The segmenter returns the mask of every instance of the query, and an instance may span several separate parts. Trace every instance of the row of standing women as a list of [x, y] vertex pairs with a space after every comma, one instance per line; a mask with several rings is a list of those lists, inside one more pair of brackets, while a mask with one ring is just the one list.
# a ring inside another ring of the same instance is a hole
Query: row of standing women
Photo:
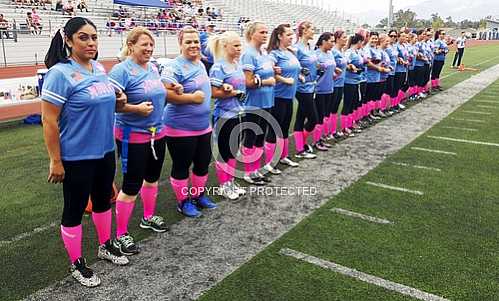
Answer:
[[[140, 250], [128, 229], [137, 195], [142, 199], [143, 213], [139, 227], [165, 233], [168, 229], [163, 218], [155, 214], [159, 180], [167, 149], [171, 159], [170, 184], [177, 201], [177, 210], [187, 217], [199, 217], [203, 209], [213, 209], [218, 206], [207, 196], [206, 186], [213, 145], [217, 146], [215, 170], [223, 196], [234, 200], [247, 192], [234, 181], [238, 160], [244, 163], [244, 180], [251, 184], [262, 185], [271, 182], [269, 174], [281, 174], [275, 163], [295, 167], [300, 165], [291, 159], [289, 149], [289, 133], [293, 112], [293, 97], [299, 100], [293, 132], [297, 158], [314, 159], [314, 149], [325, 152], [332, 146], [327, 142], [359, 130], [358, 125], [376, 118], [389, 108], [397, 107], [407, 94], [399, 92], [408, 90], [407, 96], [424, 93], [428, 68], [414, 72], [411, 86], [411, 67], [396, 68], [410, 61], [410, 51], [395, 51], [396, 47], [416, 49], [418, 44], [400, 37], [399, 43], [382, 36], [378, 41], [372, 33], [368, 46], [363, 47], [364, 36], [358, 34], [350, 38], [349, 49], [344, 52], [348, 37], [343, 31], [322, 34], [315, 49], [309, 45], [314, 36], [314, 28], [310, 22], [300, 23], [297, 30], [297, 43], [293, 45], [294, 32], [289, 25], [283, 24], [274, 29], [267, 46], [268, 27], [260, 22], [250, 23], [245, 33], [247, 45], [244, 49], [240, 37], [231, 31], [211, 37], [208, 46], [215, 59], [209, 75], [200, 60], [201, 45], [198, 31], [187, 26], [179, 34], [180, 55], [159, 71], [150, 61], [154, 48], [154, 38], [148, 30], [140, 27], [129, 32], [122, 54], [124, 60], [113, 67], [109, 74], [96, 60], [98, 43], [96, 26], [86, 18], [77, 17], [69, 20], [53, 39], [45, 61], [49, 69], [42, 90], [42, 108], [45, 140], [50, 159], [49, 183], [63, 183], [64, 206], [61, 223], [61, 236], [71, 263], [71, 275], [84, 286], [98, 286], [101, 280], [86, 264], [81, 251], [82, 231], [81, 220], [90, 196], [92, 203], [92, 216], [99, 242], [98, 257], [118, 265], [130, 263], [126, 255], [138, 254]], [[112, 215], [110, 202], [116, 166], [115, 145], [120, 159], [123, 178], [115, 206], [116, 238], [111, 238]], [[411, 53], [416, 62], [429, 60], [426, 52], [415, 50]], [[341, 130], [336, 129], [338, 113], [342, 97]], [[365, 92], [360, 94], [364, 75], [367, 82]], [[210, 106], [211, 98], [216, 100], [212, 114]], [[440, 68], [435, 57], [433, 70]]]

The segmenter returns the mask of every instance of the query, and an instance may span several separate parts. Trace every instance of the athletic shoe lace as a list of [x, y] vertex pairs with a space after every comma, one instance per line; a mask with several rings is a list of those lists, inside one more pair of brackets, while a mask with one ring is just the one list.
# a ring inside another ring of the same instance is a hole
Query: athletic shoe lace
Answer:
[[120, 243], [124, 245], [126, 249], [127, 248], [131, 246], [135, 244], [134, 243], [133, 237], [130, 236], [130, 235], [126, 235], [119, 238]]
[[162, 217], [158, 216], [152, 216], [149, 220], [149, 222], [154, 224], [160, 226], [164, 224], [164, 219]]

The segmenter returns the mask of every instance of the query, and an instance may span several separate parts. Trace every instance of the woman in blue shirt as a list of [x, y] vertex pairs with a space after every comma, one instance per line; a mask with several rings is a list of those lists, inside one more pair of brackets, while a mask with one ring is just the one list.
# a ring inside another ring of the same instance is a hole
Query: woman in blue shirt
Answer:
[[367, 83], [366, 91], [367, 105], [367, 112], [365, 112], [366, 117], [367, 115], [372, 122], [380, 117], [373, 116], [372, 113], [374, 111], [376, 102], [379, 100], [378, 93], [381, 88], [381, 72], [383, 67], [381, 66], [382, 60], [382, 54], [379, 48], [379, 34], [376, 32], [371, 32], [369, 35], [369, 43], [365, 46], [364, 50], [367, 60], [367, 69], [366, 73]]
[[[168, 102], [163, 115], [164, 128], [167, 146], [172, 160], [172, 167], [170, 181], [177, 200], [177, 211], [185, 216], [195, 218], [201, 216], [201, 209], [213, 209], [218, 207], [205, 193], [208, 176], [208, 169], [211, 159], [211, 136], [210, 115], [211, 87], [209, 78], [204, 65], [200, 60], [201, 50], [199, 34], [197, 30], [191, 27], [184, 27], [179, 34], [179, 45], [182, 53], [163, 68], [161, 76], [163, 83], [167, 85], [183, 85], [183, 93], [168, 93]], [[191, 166], [192, 164], [191, 189], [188, 184]]]
[[398, 52], [396, 46], [398, 39], [398, 32], [393, 29], [389, 31], [388, 36], [390, 39], [390, 45], [387, 47], [386, 51], [389, 56], [390, 60], [390, 71], [389, 75], [387, 79], [387, 93], [390, 97], [390, 107], [391, 107], [390, 111], [394, 112], [398, 112], [396, 105], [396, 100], [398, 91], [396, 91], [395, 78], [395, 73], [398, 62]]
[[[82, 232], [81, 221], [90, 195], [92, 199], [92, 218], [96, 228], [99, 242], [98, 257], [119, 265], [126, 265], [128, 261], [113, 244], [111, 238], [111, 221], [112, 217], [110, 200], [113, 192], [112, 186], [115, 173], [114, 139], [113, 134], [114, 113], [117, 106], [117, 95], [107, 76], [103, 67], [96, 60], [98, 45], [96, 26], [86, 18], [76, 17], [69, 20], [63, 28], [57, 32], [53, 38], [44, 62], [49, 69], [45, 79], [41, 94], [44, 137], [50, 160], [50, 167], [48, 181], [52, 183], [63, 183], [64, 205], [60, 229], [63, 242], [69, 256], [71, 265], [71, 275], [81, 284], [88, 287], [99, 286], [100, 280], [88, 266], [81, 254]], [[120, 104], [127, 97], [119, 93]]]
[[[274, 29], [271, 35], [268, 49], [276, 67], [280, 68], [281, 74], [275, 76], [276, 80], [276, 85], [274, 88], [274, 106], [272, 110], [272, 115], [278, 123], [283, 137], [277, 137], [273, 130], [269, 131], [266, 141], [270, 147], [273, 143], [275, 148], [275, 144], [279, 145], [282, 144], [282, 151], [280, 157], [280, 164], [295, 167], [300, 165], [289, 158], [289, 129], [293, 113], [293, 99], [297, 89], [298, 79], [301, 68], [300, 64], [296, 56], [294, 51], [290, 48], [292, 44], [294, 34], [289, 24], [281, 24]], [[271, 156], [266, 157], [271, 158]]]
[[434, 44], [435, 48], [434, 55], [435, 53], [431, 79], [432, 81], [432, 89], [437, 89], [440, 91], [442, 91], [440, 80], [440, 76], [442, 69], [444, 65], [446, 56], [449, 51], [447, 44], [445, 40], [445, 36], [446, 34], [444, 30], [437, 30], [435, 33], [435, 40]]
[[348, 136], [354, 136], [352, 129], [354, 125], [354, 115], [353, 117], [354, 109], [357, 107], [360, 100], [360, 96], [359, 85], [362, 79], [361, 75], [364, 70], [364, 60], [359, 51], [363, 46], [363, 36], [359, 34], [356, 34], [350, 37], [349, 42], [347, 46], [348, 50], [344, 53], [347, 60], [347, 65], [344, 90], [344, 103], [342, 115], [342, 125], [344, 122], [346, 126], [343, 133]]
[[334, 32], [335, 45], [332, 51], [337, 66], [338, 72], [333, 78], [334, 80], [333, 103], [331, 111], [330, 120], [330, 127], [333, 138], [338, 139], [343, 138], [343, 131], [347, 125], [344, 122], [343, 118], [340, 118], [341, 122], [340, 131], [337, 130], [337, 118], [339, 106], [343, 97], [344, 91], [344, 87], [347, 64], [346, 56], [345, 58], [344, 53], [344, 49], [347, 44], [348, 39], [346, 33], [342, 30], [338, 30]]
[[[215, 107], [213, 113], [213, 122], [215, 129], [213, 137], [213, 144], [217, 145], [218, 153], [216, 159], [216, 173], [221, 189], [222, 195], [229, 199], [234, 200], [238, 198], [245, 193], [245, 190], [238, 186], [234, 181], [234, 177], [237, 163], [235, 158], [239, 148], [240, 135], [238, 135], [239, 128], [243, 111], [243, 105], [246, 89], [244, 72], [239, 61], [242, 51], [242, 44], [239, 35], [234, 32], [228, 31], [223, 34], [211, 37], [208, 43], [208, 48], [214, 56], [215, 62], [211, 68], [210, 75], [210, 79], [212, 95], [215, 100]], [[231, 134], [237, 130], [235, 139], [231, 139]]]
[[[252, 124], [261, 129], [261, 133], [257, 134], [251, 129], [244, 129], [244, 139], [242, 153], [244, 158], [246, 174], [244, 178], [247, 183], [258, 185], [264, 185], [272, 180], [266, 175], [260, 172], [260, 160], [262, 156], [265, 137], [266, 132], [269, 127], [266, 115], [269, 114], [274, 104], [274, 86], [276, 82], [274, 76], [274, 63], [271, 57], [261, 48], [267, 43], [268, 37], [268, 28], [263, 22], [253, 22], [247, 25], [245, 33], [245, 37], [248, 44], [244, 51], [241, 60], [246, 80], [247, 96], [245, 107], [245, 122]], [[270, 166], [269, 170], [273, 173], [281, 173]]]
[[109, 74], [111, 83], [127, 95], [127, 103], [122, 113], [116, 114], [115, 134], [118, 153], [122, 160], [123, 184], [117, 198], [115, 211], [117, 223], [116, 242], [123, 254], [128, 255], [138, 254], [139, 250], [128, 230], [128, 225], [137, 196], [140, 191], [143, 207], [143, 217], [139, 225], [142, 229], [150, 229], [159, 233], [167, 231], [167, 226], [162, 217], [154, 215], [158, 191], [158, 182], [165, 156], [166, 142], [164, 127], [162, 121], [162, 116], [166, 101], [167, 91], [162, 83], [156, 66], [150, 62], [154, 48], [155, 43], [151, 32], [143, 27], [137, 27], [128, 33], [125, 45], [122, 50], [122, 62], [114, 66]]
[[394, 85], [394, 89], [397, 94], [394, 105], [398, 109], [405, 109], [405, 106], [401, 103], [405, 96], [405, 92], [403, 89], [406, 83], [407, 73], [407, 68], [409, 64], [408, 59], [409, 54], [406, 45], [407, 40], [407, 36], [403, 31], [399, 35], [398, 42], [394, 45], [398, 56], [397, 59], [397, 64], [395, 70]]

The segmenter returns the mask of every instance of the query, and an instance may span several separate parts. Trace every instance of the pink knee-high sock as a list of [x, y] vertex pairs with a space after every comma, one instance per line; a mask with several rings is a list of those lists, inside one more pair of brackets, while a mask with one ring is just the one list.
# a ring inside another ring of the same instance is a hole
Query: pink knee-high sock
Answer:
[[216, 161], [215, 165], [216, 175], [218, 180], [221, 185], [227, 182], [228, 180], [226, 172], [224, 171], [225, 167], [226, 169], [227, 163], [218, 161]]
[[243, 161], [245, 166], [245, 170], [246, 174], [250, 174], [253, 170], [253, 163], [255, 159], [254, 156], [255, 150], [254, 146], [253, 148], [244, 147], [244, 145], [241, 150], [243, 157]]
[[192, 195], [193, 198], [197, 198], [204, 193], [206, 189], [205, 187], [207, 182], [208, 176], [208, 174], [201, 176], [195, 175], [197, 174], [192, 173], [191, 176], [191, 185], [193, 189], [192, 190], [193, 194]]
[[233, 179], [236, 172], [237, 165], [237, 161], [234, 157], [233, 159], [229, 159], [227, 163], [228, 169], [228, 173], [226, 173], [227, 177], [227, 180], [230, 181]]
[[310, 132], [306, 130], [303, 131], [304, 142], [306, 145], [308, 137], [310, 136], [311, 132]]
[[176, 197], [177, 203], [180, 203], [186, 199], [187, 199], [189, 194], [188, 179], [175, 179], [172, 177], [170, 177], [170, 181], [171, 185]]
[[82, 253], [81, 249], [82, 233], [82, 224], [74, 227], [66, 227], [61, 225], [60, 229], [61, 233], [61, 237], [68, 254], [71, 263], [74, 263], [77, 259], [81, 257], [81, 253]]
[[400, 104], [405, 98], [405, 94], [401, 89], [398, 94], [398, 104]]
[[107, 211], [100, 213], [93, 212], [92, 215], [92, 219], [96, 228], [97, 236], [98, 236], [99, 244], [103, 244], [110, 240], [111, 234], [111, 226], [112, 214], [111, 209], [107, 210]]
[[282, 152], [280, 158], [283, 159], [289, 156], [289, 139], [287, 138], [283, 138], [285, 139], [282, 139], [283, 146], [282, 147]]
[[261, 166], [261, 159], [264, 154], [264, 148], [262, 147], [255, 147], [255, 155], [256, 159], [253, 163], [252, 167], [252, 171], [257, 171]]
[[135, 203], [136, 202], [126, 202], [118, 199], [116, 202], [115, 210], [117, 229], [116, 236], [119, 237], [128, 232], [128, 226], [129, 220], [132, 214]]
[[275, 153], [276, 148], [276, 144], [274, 143], [265, 143], [264, 147], [265, 151], [265, 164], [269, 164], [272, 160], [273, 156]]
[[332, 134], [336, 133], [337, 129], [337, 114], [331, 114], [330, 117], [330, 130], [331, 134]]
[[436, 78], [436, 83], [439, 88], [441, 86], [441, 82], [439, 78], [437, 80]]
[[326, 135], [330, 134], [329, 119], [329, 117], [324, 117], [323, 120], [323, 134]]
[[302, 152], [304, 149], [304, 136], [302, 131], [295, 131], [294, 133], [295, 147], [297, 152]]
[[150, 218], [154, 215], [156, 206], [156, 202], [158, 193], [158, 187], [159, 186], [156, 185], [152, 186], [142, 186], [140, 193], [143, 205], [144, 213], [143, 211], [143, 216], [146, 220]]
[[375, 109], [380, 109], [382, 106], [382, 101], [381, 100], [377, 100], [375, 104]]
[[322, 126], [321, 124], [317, 124], [314, 129], [313, 134], [313, 142], [316, 143], [320, 140], [322, 131]]
[[345, 115], [341, 114], [340, 118], [340, 122], [341, 130], [344, 130], [347, 126], [347, 115]]

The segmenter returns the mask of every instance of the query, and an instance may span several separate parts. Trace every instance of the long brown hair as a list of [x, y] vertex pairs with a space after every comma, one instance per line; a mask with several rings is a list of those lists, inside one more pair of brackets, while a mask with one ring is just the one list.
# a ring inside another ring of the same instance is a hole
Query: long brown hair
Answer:
[[269, 40], [268, 51], [279, 49], [280, 39], [279, 41], [279, 36], [285, 33], [286, 29], [291, 29], [291, 28], [290, 24], [280, 24], [273, 30]]

